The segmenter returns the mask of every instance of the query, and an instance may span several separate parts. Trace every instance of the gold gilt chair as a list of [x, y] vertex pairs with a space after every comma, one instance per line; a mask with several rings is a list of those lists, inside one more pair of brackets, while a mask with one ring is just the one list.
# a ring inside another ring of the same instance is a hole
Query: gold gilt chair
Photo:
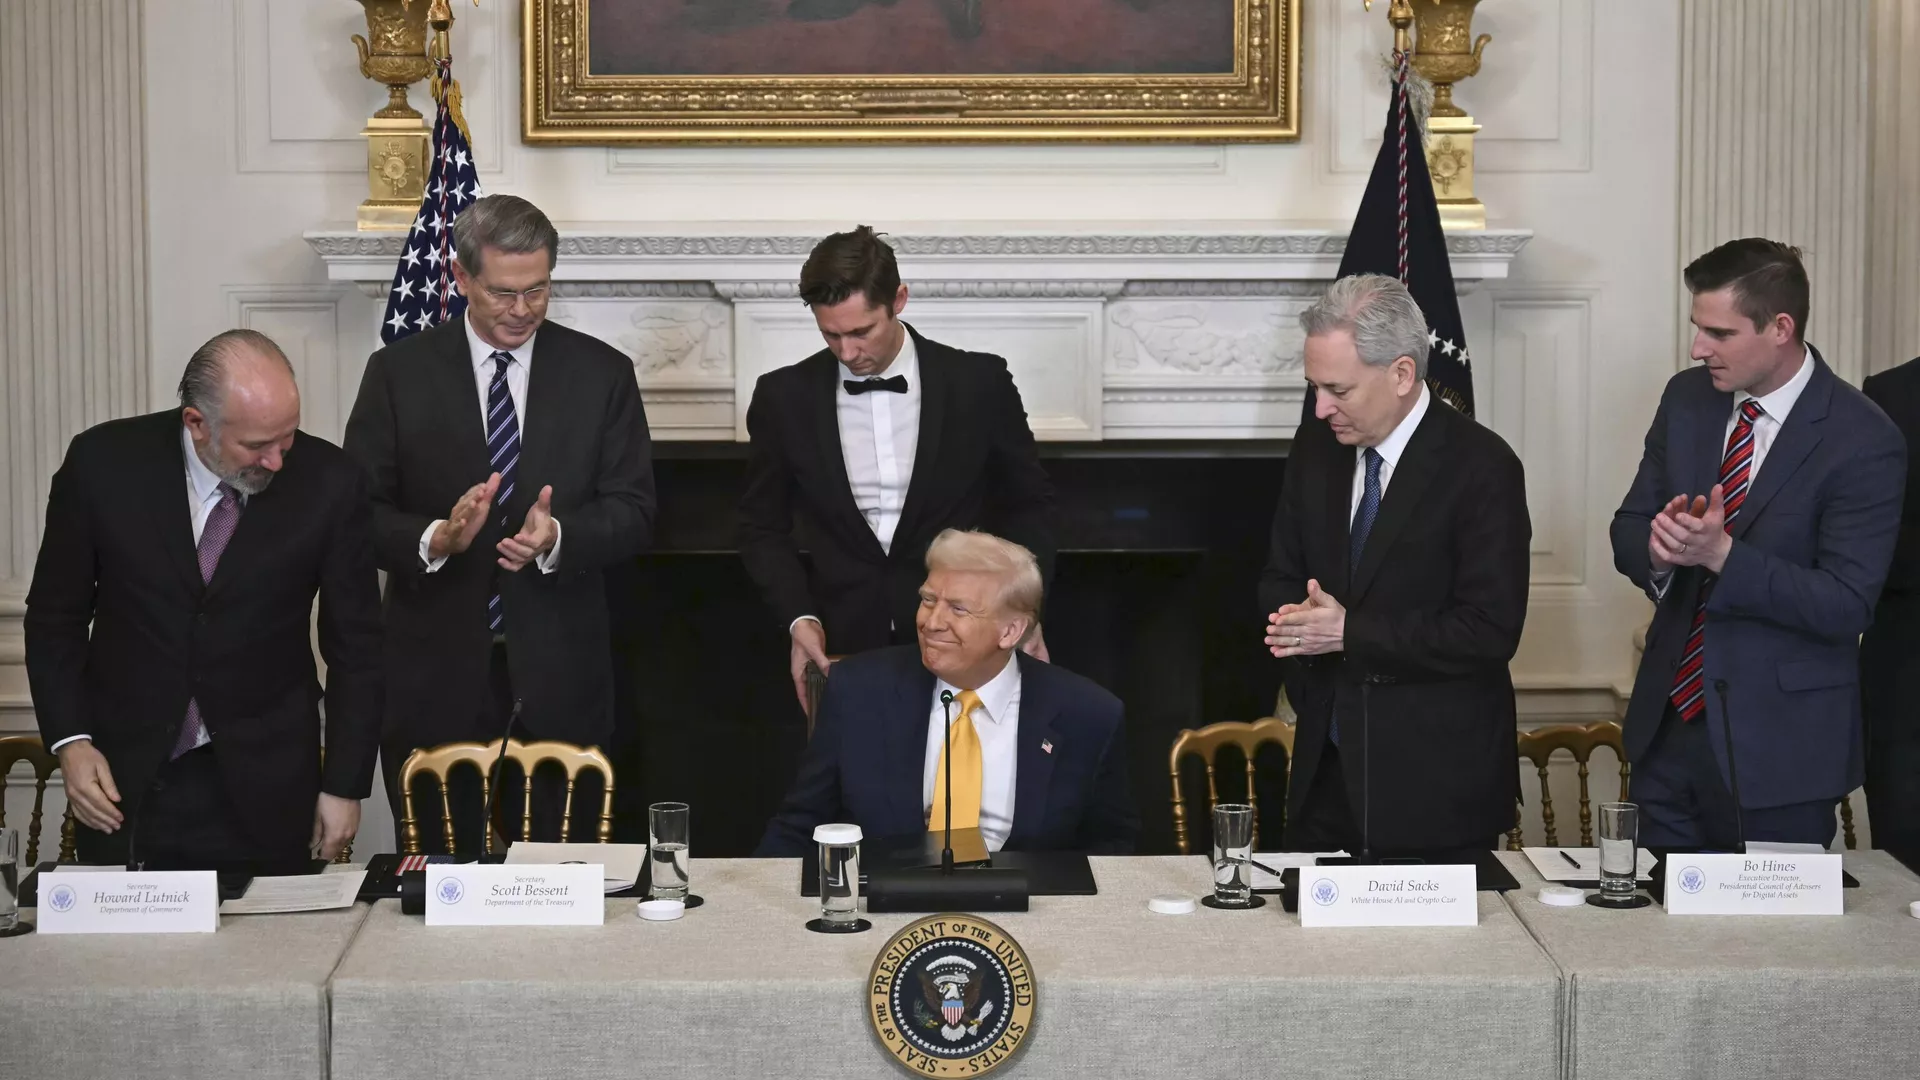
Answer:
[[[1628, 797], [1631, 767], [1624, 752], [1621, 725], [1609, 720], [1582, 725], [1557, 725], [1518, 732], [1518, 754], [1535, 765], [1540, 780], [1540, 802], [1546, 845], [1559, 845], [1555, 812], [1548, 782], [1549, 761], [1556, 751], [1567, 750], [1577, 763], [1578, 784], [1578, 811], [1580, 847], [1593, 847], [1592, 816], [1589, 783], [1589, 763], [1593, 751], [1604, 746], [1616, 754], [1619, 770], [1619, 799], [1624, 802]], [[1522, 831], [1516, 806], [1516, 821], [1507, 838], [1509, 851], [1522, 848]]]
[[1295, 725], [1292, 719], [1273, 716], [1250, 722], [1220, 722], [1197, 729], [1183, 729], [1174, 741], [1169, 758], [1172, 793], [1171, 801], [1177, 851], [1182, 854], [1191, 854], [1191, 845], [1181, 773], [1182, 760], [1190, 755], [1202, 758], [1206, 771], [1208, 813], [1219, 801], [1216, 767], [1219, 751], [1228, 746], [1238, 747], [1245, 759], [1247, 799], [1256, 808], [1253, 842], [1256, 846], [1259, 840], [1257, 798], [1255, 791], [1255, 757], [1262, 744], [1279, 744], [1287, 757], [1286, 772], [1290, 780], [1294, 751]]
[[[1631, 767], [1624, 750], [1621, 725], [1610, 720], [1584, 725], [1558, 725], [1518, 733], [1519, 754], [1534, 763], [1540, 780], [1541, 804], [1545, 843], [1549, 846], [1558, 846], [1556, 819], [1548, 783], [1548, 762], [1554, 752], [1563, 748], [1571, 753], [1577, 764], [1579, 800], [1580, 847], [1593, 847], [1591, 807], [1589, 791], [1589, 760], [1593, 750], [1603, 746], [1613, 751], [1619, 764], [1619, 800], [1628, 802]], [[1856, 846], [1855, 820], [1849, 797], [1840, 802], [1839, 810], [1845, 848], [1852, 851]], [[1522, 848], [1522, 833], [1517, 806], [1515, 824], [1507, 837], [1509, 851]]]
[[[34, 775], [34, 797], [27, 833], [26, 866], [37, 865], [43, 822], [43, 811], [47, 785], [59, 766], [58, 757], [45, 749], [40, 737], [31, 735], [0, 736], [0, 828], [5, 826], [4, 799], [8, 774], [19, 761], [29, 763]], [[70, 802], [64, 812], [59, 834], [58, 861], [70, 863], [76, 860], [74, 845], [74, 815]]]
[[[817, 720], [818, 712], [826, 688], [827, 674], [822, 672], [810, 659], [804, 666], [803, 678], [805, 682], [806, 702], [806, 733], [810, 742]], [[828, 660], [830, 665], [844, 658], [843, 656], [829, 655]]]
[[[594, 769], [602, 775], [604, 787], [596, 843], [611, 843], [614, 776], [610, 760], [600, 749], [556, 741], [523, 742], [508, 739], [505, 757], [519, 765], [526, 780], [522, 785], [521, 836], [532, 838], [532, 780], [536, 766], [549, 761], [560, 763], [566, 774], [566, 792], [559, 832], [560, 843], [569, 842], [575, 790], [581, 772]], [[419, 827], [413, 804], [413, 781], [424, 772], [438, 782], [446, 850], [451, 853], [455, 848], [454, 821], [446, 780], [455, 767], [471, 766], [479, 772], [482, 804], [487, 800], [490, 770], [501, 751], [500, 741], [486, 742], [456, 742], [413, 751], [403, 765], [400, 784], [402, 807], [402, 854], [421, 854]], [[490, 821], [485, 830], [484, 849], [491, 854], [494, 830]]]

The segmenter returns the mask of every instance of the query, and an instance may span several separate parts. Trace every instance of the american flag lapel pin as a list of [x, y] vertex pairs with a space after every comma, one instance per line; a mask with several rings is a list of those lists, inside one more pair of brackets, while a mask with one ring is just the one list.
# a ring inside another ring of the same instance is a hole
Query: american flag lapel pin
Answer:
[[1042, 739], [1041, 748], [1044, 753], [1051, 754], [1054, 749], [1053, 745], [1050, 739]]

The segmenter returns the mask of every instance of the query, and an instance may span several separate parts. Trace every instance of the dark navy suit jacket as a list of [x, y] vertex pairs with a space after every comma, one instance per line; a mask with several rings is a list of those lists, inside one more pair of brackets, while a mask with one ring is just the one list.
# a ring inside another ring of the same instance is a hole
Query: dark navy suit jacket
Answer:
[[[763, 836], [756, 854], [770, 856], [806, 855], [814, 850], [812, 831], [818, 823], [857, 823], [868, 838], [907, 836], [927, 829], [923, 798], [924, 769], [935, 676], [922, 666], [917, 646], [897, 646], [861, 654], [833, 665], [812, 739], [804, 752], [793, 787]], [[1111, 854], [1131, 852], [1139, 829], [1127, 781], [1123, 707], [1119, 699], [1085, 678], [1017, 653], [1022, 681], [1012, 829], [1004, 851], [1069, 850]]]
[[[1863, 759], [1858, 664], [1858, 638], [1869, 625], [1898, 537], [1906, 462], [1902, 435], [1880, 408], [1835, 375], [1815, 350], [1811, 380], [1780, 428], [1732, 527], [1733, 547], [1708, 602], [1704, 642], [1707, 721], [1723, 780], [1727, 780], [1723, 712], [1714, 684], [1727, 682], [1743, 807], [1753, 809], [1838, 798], [1862, 783]], [[1671, 378], [1648, 434], [1638, 472], [1610, 527], [1616, 568], [1654, 598], [1648, 547], [1651, 520], [1675, 494], [1705, 495], [1718, 478], [1734, 396], [1716, 391], [1705, 368], [1693, 367]], [[1677, 568], [1655, 611], [1626, 719], [1625, 740], [1630, 759], [1641, 760], [1659, 727], [1707, 570]]]

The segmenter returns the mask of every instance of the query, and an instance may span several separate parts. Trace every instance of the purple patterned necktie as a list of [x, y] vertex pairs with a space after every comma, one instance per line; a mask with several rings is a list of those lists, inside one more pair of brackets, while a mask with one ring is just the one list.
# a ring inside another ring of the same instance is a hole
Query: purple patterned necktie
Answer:
[[[220, 502], [208, 513], [198, 545], [198, 561], [204, 584], [211, 581], [223, 552], [235, 532], [240, 512], [238, 491], [224, 482], [219, 485]], [[170, 758], [177, 758], [199, 746], [206, 734], [197, 699], [190, 699], [185, 719]]]

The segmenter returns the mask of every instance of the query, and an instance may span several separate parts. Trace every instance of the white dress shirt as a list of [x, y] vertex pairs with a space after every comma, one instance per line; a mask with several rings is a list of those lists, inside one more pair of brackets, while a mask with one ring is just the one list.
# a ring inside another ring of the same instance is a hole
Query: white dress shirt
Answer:
[[[911, 334], [902, 329], [903, 341], [898, 355], [877, 377], [904, 377], [908, 386], [904, 394], [877, 390], [854, 396], [842, 385], [836, 390], [836, 413], [844, 462], [854, 501], [884, 549], [889, 552], [912, 475], [917, 445], [922, 392], [917, 353]], [[845, 364], [840, 365], [841, 380], [862, 381]]]
[[[498, 350], [478, 336], [470, 322], [463, 318], [462, 322], [473, 362], [479, 403], [479, 423], [484, 437], [487, 421], [487, 403], [496, 365], [492, 359], [493, 352], [506, 351], [512, 358], [506, 369], [507, 389], [513, 404], [523, 455], [526, 441], [525, 424], [530, 364], [537, 332], [513, 350]], [[446, 563], [448, 556], [429, 558], [431, 539], [446, 519], [435, 519], [422, 534], [419, 546], [419, 557], [427, 573], [437, 572]], [[536, 557], [535, 564], [543, 574], [557, 571], [561, 548], [561, 529], [559, 520], [555, 518], [555, 543], [549, 551]], [[496, 504], [489, 512], [499, 512]]]
[[[195, 449], [190, 431], [183, 422], [181, 429], [181, 438], [185, 467], [187, 501], [194, 544], [197, 548], [208, 518], [220, 501], [219, 487], [222, 482], [202, 461]], [[90, 740], [90, 735], [80, 734], [57, 741], [48, 750], [54, 753], [69, 743], [84, 739]], [[203, 723], [196, 747], [208, 744], [210, 738]], [[247, 496], [239, 492], [238, 497], [241, 508], [246, 506]]]
[[[1753, 423], [1753, 440], [1748, 482], [1750, 491], [1784, 422], [1811, 380], [1815, 367], [1809, 347], [1797, 372], [1784, 384], [1767, 395], [1756, 396], [1744, 390], [1735, 391], [1733, 405], [1724, 427], [1721, 445], [1723, 451], [1737, 423], [1744, 403], [1749, 400], [1756, 400], [1762, 411]], [[1672, 576], [1672, 569], [1653, 573], [1651, 580], [1656, 598], [1663, 599]]]
[[[889, 551], [911, 479], [917, 447], [922, 391], [916, 348], [911, 334], [903, 329], [902, 347], [892, 362], [874, 378], [904, 377], [908, 387], [904, 394], [875, 390], [859, 395], [850, 394], [842, 384], [836, 390], [836, 417], [845, 468], [854, 502], [885, 551]], [[840, 381], [863, 381], [843, 364], [839, 365]], [[813, 614], [796, 617], [789, 629], [803, 620], [819, 621]]]
[[[970, 715], [981, 744], [983, 773], [979, 827], [989, 851], [1000, 851], [1011, 833], [1014, 809], [1021, 678], [1017, 657], [1009, 655], [1004, 670], [975, 691], [982, 702]], [[956, 699], [952, 707], [954, 720], [958, 723], [960, 688], [937, 678], [932, 698], [923, 779], [923, 814], [928, 815], [930, 829], [944, 823], [930, 821], [936, 783], [942, 782], [940, 759], [945, 742], [945, 714], [940, 698], [942, 691], [953, 693]]]
[[[1409, 413], [1378, 446], [1372, 448], [1383, 458], [1379, 473], [1380, 493], [1384, 497], [1398, 463], [1429, 407], [1431, 395], [1423, 381], [1418, 388], [1419, 398]], [[1355, 517], [1364, 495], [1366, 472], [1366, 448], [1362, 447], [1357, 453], [1350, 505], [1350, 524]]]

